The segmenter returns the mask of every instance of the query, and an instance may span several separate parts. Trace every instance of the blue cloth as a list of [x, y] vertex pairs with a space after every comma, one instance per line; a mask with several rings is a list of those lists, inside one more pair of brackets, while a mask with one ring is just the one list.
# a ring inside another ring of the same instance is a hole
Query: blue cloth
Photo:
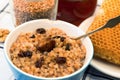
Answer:
[[120, 79], [112, 77], [101, 72], [100, 72], [91, 66], [89, 65], [83, 76], [82, 80], [120, 80]]

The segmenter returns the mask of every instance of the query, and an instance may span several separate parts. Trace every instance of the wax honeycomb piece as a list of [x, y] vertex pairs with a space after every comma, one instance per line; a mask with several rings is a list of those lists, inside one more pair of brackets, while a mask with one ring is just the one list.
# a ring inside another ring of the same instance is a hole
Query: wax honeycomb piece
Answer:
[[[116, 26], [112, 28], [108, 28], [95, 33], [92, 35], [90, 37], [93, 43], [95, 52], [95, 56], [105, 60], [109, 62], [113, 62], [112, 63], [120, 65], [120, 24], [116, 25]], [[104, 25], [109, 19], [116, 17], [120, 15], [120, 0], [104, 0], [101, 6], [99, 11], [94, 19], [94, 20], [91, 25], [88, 29], [88, 32], [94, 30], [99, 27]]]

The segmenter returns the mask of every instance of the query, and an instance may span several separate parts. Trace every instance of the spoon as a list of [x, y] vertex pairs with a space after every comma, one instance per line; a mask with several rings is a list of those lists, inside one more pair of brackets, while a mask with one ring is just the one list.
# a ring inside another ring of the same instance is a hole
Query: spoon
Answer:
[[74, 38], [71, 38], [76, 40], [79, 39], [80, 39], [84, 37], [89, 36], [89, 35], [101, 30], [103, 30], [105, 28], [111, 28], [115, 26], [119, 23], [120, 23], [120, 16], [118, 16], [116, 17], [111, 19], [104, 25], [103, 26], [96, 29], [92, 31], [87, 33]]

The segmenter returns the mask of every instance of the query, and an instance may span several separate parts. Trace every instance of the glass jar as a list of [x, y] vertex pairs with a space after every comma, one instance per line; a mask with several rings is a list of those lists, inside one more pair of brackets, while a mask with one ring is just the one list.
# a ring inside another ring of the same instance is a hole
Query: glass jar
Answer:
[[13, 19], [13, 21], [15, 25], [16, 26], [17, 26], [27, 21], [38, 19], [50, 19], [54, 20], [56, 19], [57, 9], [58, 0], [10, 0], [11, 8], [12, 8], [11, 11]]
[[59, 0], [58, 6], [58, 10], [57, 19], [63, 20], [74, 24], [77, 25], [78, 25], [84, 20], [89, 17], [93, 14], [96, 7], [97, 1], [98, 0]]

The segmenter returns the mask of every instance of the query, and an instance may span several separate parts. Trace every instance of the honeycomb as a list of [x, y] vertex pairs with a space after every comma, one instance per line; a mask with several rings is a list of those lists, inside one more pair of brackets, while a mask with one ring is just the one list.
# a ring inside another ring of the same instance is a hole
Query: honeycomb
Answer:
[[[95, 52], [94, 56], [98, 57], [112, 63], [120, 65], [120, 24], [116, 25], [115, 27], [111, 28], [107, 28], [98, 32], [95, 33], [90, 36], [91, 40], [92, 40]], [[101, 6], [100, 5], [100, 9], [99, 11], [95, 17], [95, 18], [90, 27], [89, 27], [87, 32], [94, 30], [99, 27], [104, 25], [109, 19], [116, 17], [120, 15], [120, 0], [104, 0]]]

